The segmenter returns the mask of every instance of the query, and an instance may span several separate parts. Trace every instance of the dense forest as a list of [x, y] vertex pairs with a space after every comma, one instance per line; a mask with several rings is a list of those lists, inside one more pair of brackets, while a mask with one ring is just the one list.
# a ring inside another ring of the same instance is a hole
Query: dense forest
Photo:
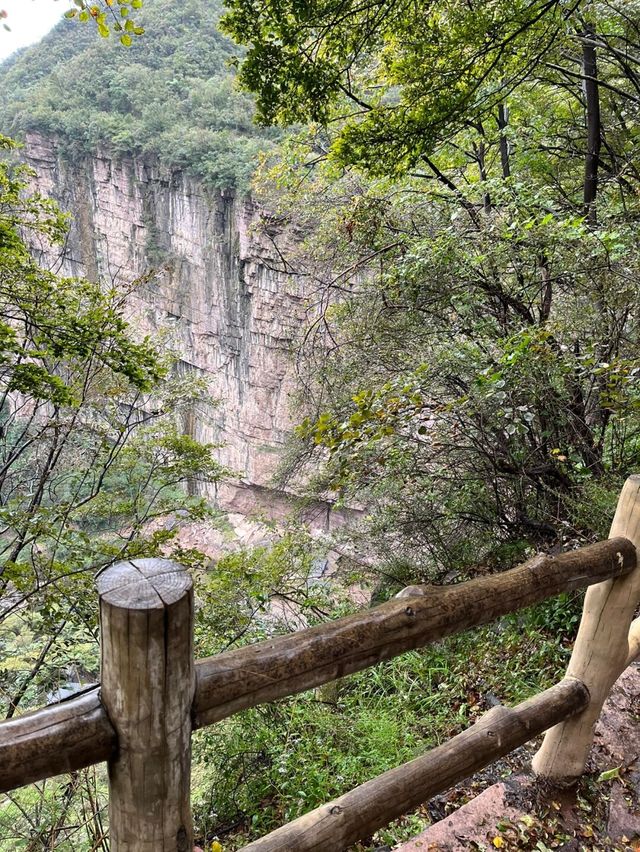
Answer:
[[4, 121], [4, 132], [12, 136], [31, 129], [63, 139], [71, 157], [94, 151], [97, 144], [105, 144], [116, 153], [153, 155], [169, 167], [186, 168], [212, 186], [247, 186], [258, 153], [277, 137], [276, 132], [254, 125], [252, 99], [235, 88], [229, 63], [240, 50], [217, 27], [221, 6], [189, 0], [176, 9], [175, 4], [158, 0], [135, 13], [144, 35], [135, 38], [128, 49], [115, 38], [100, 38], [93, 27], [83, 27], [70, 20], [63, 21], [37, 46], [20, 51], [2, 65], [0, 105]]
[[[627, 4], [526, 4], [456, 5], [456, 16], [435, 6], [417, 31], [414, 11], [401, 5], [348, 6], [343, 25], [330, 26], [332, 10], [316, 9], [296, 27], [291, 24], [292, 10], [274, 10], [260, 27], [250, 23], [249, 3], [233, 6], [225, 27], [252, 46], [242, 71], [243, 82], [258, 91], [258, 111], [265, 121], [316, 121], [306, 156], [299, 146], [273, 172], [294, 196], [313, 233], [303, 260], [323, 291], [323, 315], [308, 340], [309, 390], [316, 411], [297, 431], [313, 466], [329, 456], [319, 485], [375, 506], [372, 534], [382, 547], [438, 571], [449, 565], [500, 564], [530, 544], [603, 535], [621, 479], [638, 464], [637, 181], [636, 135], [638, 74], [633, 56], [638, 25]], [[277, 74], [259, 76], [267, 54]]]
[[[633, 0], [508, 0], [407, 3], [403, 0], [227, 0], [226, 9], [202, 0], [146, 0], [130, 9], [136, 25], [114, 30], [111, 20], [64, 21], [38, 45], [18, 53], [0, 68], [2, 132], [19, 137], [32, 130], [56, 138], [65, 157], [79, 162], [101, 146], [116, 156], [145, 156], [198, 177], [210, 188], [250, 191], [262, 208], [281, 270], [306, 282], [310, 320], [296, 344], [297, 424], [280, 466], [277, 485], [298, 489], [301, 498], [361, 509], [358, 521], [327, 538], [314, 536], [294, 518], [274, 530], [269, 544], [239, 548], [216, 563], [175, 544], [175, 531], [152, 526], [151, 519], [179, 516], [223, 524], [217, 509], [186, 486], [231, 475], [214, 463], [212, 451], [176, 431], [174, 414], [206, 392], [198, 382], [179, 377], [161, 340], [137, 345], [125, 319], [127, 294], [91, 282], [55, 277], [29, 255], [29, 231], [62, 242], [65, 217], [33, 193], [9, 141], [0, 177], [1, 416], [0, 455], [0, 706], [6, 717], [41, 704], [66, 682], [97, 680], [97, 634], [92, 569], [129, 555], [171, 553], [193, 570], [198, 596], [196, 650], [199, 657], [287, 630], [268, 610], [274, 597], [284, 594], [311, 625], [350, 612], [358, 605], [349, 591], [356, 583], [376, 604], [413, 581], [446, 583], [503, 570], [541, 550], [554, 553], [606, 537], [621, 484], [640, 467], [639, 232], [640, 3]], [[496, 700], [515, 703], [561, 677], [580, 614], [580, 594], [571, 594], [337, 682], [333, 687], [244, 712], [195, 737], [194, 804], [197, 837], [206, 848], [231, 850], [465, 728]], [[88, 770], [16, 792], [0, 803], [0, 850], [106, 849], [105, 777]], [[356, 848], [375, 849], [413, 835], [436, 815], [425, 806]], [[546, 849], [559, 838], [554, 815], [508, 849]], [[310, 583], [314, 567], [333, 548], [342, 556], [334, 585]]]

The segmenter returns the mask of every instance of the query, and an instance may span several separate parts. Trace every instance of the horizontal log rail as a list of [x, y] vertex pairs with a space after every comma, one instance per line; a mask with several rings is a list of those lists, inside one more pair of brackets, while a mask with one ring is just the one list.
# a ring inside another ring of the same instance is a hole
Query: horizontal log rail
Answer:
[[564, 680], [512, 709], [502, 706], [494, 707], [471, 727], [420, 757], [393, 769], [359, 786], [342, 796], [306, 814], [243, 848], [244, 852], [341, 852], [356, 841], [372, 835], [375, 831], [488, 765], [557, 723], [583, 710], [589, 702], [589, 692], [579, 680]]
[[66, 772], [71, 772], [110, 759], [117, 750], [117, 735], [100, 700], [99, 688], [94, 688], [82, 695], [61, 701], [31, 713], [16, 717], [0, 724], [0, 792], [4, 792], [29, 783]]
[[[72, 772], [110, 759], [117, 750], [117, 735], [100, 700], [98, 687], [94, 687], [82, 694], [59, 702], [0, 724], [0, 793], [29, 783], [67, 772]], [[640, 617], [633, 622], [629, 637], [630, 650], [628, 660], [629, 665], [640, 655]]]
[[[617, 537], [554, 557], [542, 555], [506, 572], [447, 587], [417, 586], [406, 590], [410, 595], [319, 626], [227, 652], [196, 662], [196, 689], [192, 709], [193, 729], [201, 728], [247, 708], [294, 694], [358, 671], [451, 634], [481, 625], [560, 593], [627, 574], [636, 568], [636, 548], [627, 538]], [[0, 724], [0, 792], [64, 772], [83, 768], [109, 759], [117, 749], [118, 735], [101, 701], [99, 687], [86, 693]]]
[[618, 537], [553, 557], [540, 556], [503, 573], [479, 578], [448, 587], [418, 586], [411, 597], [402, 597], [327, 624], [244, 647], [199, 661], [196, 666], [197, 685], [193, 711], [194, 727], [200, 728], [247, 708], [306, 690], [361, 670], [449, 635], [482, 625], [558, 594], [629, 573], [636, 567], [636, 551], [631, 541]]

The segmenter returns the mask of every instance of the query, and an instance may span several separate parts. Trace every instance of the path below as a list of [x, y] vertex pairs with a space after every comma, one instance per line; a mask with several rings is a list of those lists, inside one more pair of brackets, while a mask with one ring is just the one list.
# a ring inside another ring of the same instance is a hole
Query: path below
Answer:
[[[640, 852], [640, 666], [636, 663], [628, 668], [616, 682], [596, 727], [594, 744], [585, 776], [572, 789], [544, 788], [534, 782], [531, 776], [522, 771], [492, 785], [453, 813], [437, 822], [412, 840], [395, 847], [396, 852], [468, 852], [472, 850], [535, 850], [539, 852]], [[440, 799], [445, 804], [459, 796], [461, 789], [472, 788], [475, 779], [471, 779]], [[535, 746], [522, 753], [529, 760]]]

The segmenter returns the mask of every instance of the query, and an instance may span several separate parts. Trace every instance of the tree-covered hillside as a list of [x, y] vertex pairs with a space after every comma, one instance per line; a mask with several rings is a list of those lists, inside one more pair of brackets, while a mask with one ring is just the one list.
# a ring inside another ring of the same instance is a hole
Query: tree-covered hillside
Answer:
[[640, 5], [636, 2], [510, 2], [344, 2], [310, 3], [233, 0], [223, 26], [248, 49], [239, 79], [256, 95], [259, 115], [271, 123], [313, 122], [306, 144], [299, 139], [273, 171], [281, 193], [267, 186], [285, 217], [296, 211], [300, 231], [311, 234], [298, 257], [299, 269], [316, 280], [317, 303], [322, 315], [306, 338], [306, 402], [312, 414], [300, 429], [299, 461], [317, 480], [317, 488], [368, 506], [371, 534], [363, 549], [391, 562], [390, 574], [408, 563], [407, 579], [415, 579], [417, 564], [426, 577], [487, 565], [506, 565], [527, 548], [605, 536], [622, 480], [640, 467], [640, 278], [638, 133], [640, 128]]
[[3, 131], [17, 137], [32, 129], [60, 137], [70, 157], [93, 150], [101, 142], [122, 155], [140, 154], [157, 155], [164, 164], [187, 169], [215, 187], [246, 186], [259, 150], [268, 147], [275, 131], [262, 131], [252, 123], [253, 109], [251, 97], [235, 89], [233, 68], [229, 64], [238, 48], [216, 28], [222, 5], [201, 0], [186, 0], [178, 10], [172, 0], [149, 0], [135, 18], [145, 29], [145, 37], [134, 39], [130, 48], [124, 48], [116, 38], [99, 39], [94, 27], [78, 26], [75, 22], [64, 20], [43, 41], [14, 55], [0, 69], [0, 116]]

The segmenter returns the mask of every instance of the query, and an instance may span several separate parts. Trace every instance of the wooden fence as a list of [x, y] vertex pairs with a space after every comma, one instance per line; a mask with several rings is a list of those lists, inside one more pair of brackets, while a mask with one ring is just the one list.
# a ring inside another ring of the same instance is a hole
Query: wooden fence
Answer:
[[169, 560], [142, 559], [116, 564], [99, 573], [102, 664], [101, 686], [81, 695], [0, 724], [0, 792], [107, 760], [109, 772], [110, 840], [114, 852], [192, 852], [193, 834], [190, 806], [190, 732], [253, 706], [322, 685], [448, 635], [483, 624], [563, 592], [589, 586], [578, 636], [566, 677], [558, 684], [513, 708], [495, 707], [464, 732], [418, 758], [381, 775], [245, 847], [247, 852], [339, 852], [547, 729], [548, 733], [532, 764], [537, 775], [557, 780], [577, 777], [583, 772], [594, 724], [615, 679], [640, 652], [640, 619], [632, 620], [640, 598], [640, 568], [635, 553], [640, 544], [640, 476], [632, 476], [624, 486], [608, 540], [555, 557], [539, 556], [505, 573], [447, 587], [412, 586], [384, 605], [326, 624], [193, 662], [193, 591], [188, 572]]

